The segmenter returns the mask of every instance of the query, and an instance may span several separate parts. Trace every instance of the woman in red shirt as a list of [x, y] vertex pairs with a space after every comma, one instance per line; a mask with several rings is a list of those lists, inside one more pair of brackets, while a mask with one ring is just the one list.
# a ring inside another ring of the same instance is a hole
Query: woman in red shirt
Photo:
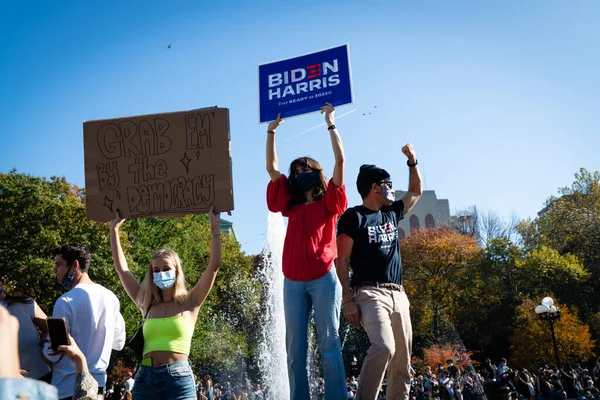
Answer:
[[337, 256], [335, 235], [337, 218], [348, 208], [344, 182], [344, 154], [341, 139], [334, 123], [334, 107], [329, 103], [320, 110], [324, 114], [330, 135], [335, 159], [333, 178], [327, 182], [320, 164], [312, 158], [302, 157], [291, 162], [288, 178], [279, 172], [275, 144], [275, 131], [283, 122], [280, 116], [268, 125], [266, 154], [268, 171], [271, 179], [267, 189], [267, 204], [270, 212], [281, 212], [283, 216], [289, 218], [283, 253], [282, 265], [284, 277], [284, 307], [286, 326], [286, 343], [290, 392], [290, 400], [309, 400], [310, 393], [306, 364], [308, 344], [308, 321], [311, 309], [314, 308], [318, 347], [321, 354], [325, 384], [325, 400], [346, 399], [345, 375], [338, 332], [341, 303], [341, 287], [332, 263]]

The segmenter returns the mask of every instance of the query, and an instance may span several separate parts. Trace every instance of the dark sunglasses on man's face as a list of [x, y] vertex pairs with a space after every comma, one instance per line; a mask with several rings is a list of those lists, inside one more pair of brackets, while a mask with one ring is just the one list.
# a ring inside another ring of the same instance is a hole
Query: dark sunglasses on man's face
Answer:
[[389, 189], [392, 189], [392, 181], [382, 181], [377, 184], [380, 186], [385, 186]]

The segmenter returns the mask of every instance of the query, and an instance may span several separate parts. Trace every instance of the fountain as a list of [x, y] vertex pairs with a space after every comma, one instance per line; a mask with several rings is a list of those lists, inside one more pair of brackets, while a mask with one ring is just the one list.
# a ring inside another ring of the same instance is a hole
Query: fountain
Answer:
[[307, 366], [307, 373], [309, 381], [310, 392], [311, 400], [317, 397], [316, 388], [317, 390], [316, 383], [318, 377], [317, 373], [318, 369], [318, 363], [320, 362], [320, 358], [318, 353], [316, 328], [314, 320], [314, 312], [315, 311], [311, 312], [309, 317], [308, 336]]
[[283, 300], [283, 278], [281, 262], [286, 229], [282, 215], [278, 213], [268, 213], [268, 229], [267, 234], [268, 248], [265, 254], [265, 265], [260, 278], [264, 285], [264, 293], [266, 301], [266, 312], [261, 341], [259, 346], [260, 352], [259, 364], [263, 380], [263, 389], [265, 393], [265, 399], [280, 400], [289, 400], [289, 385], [287, 373], [287, 361], [285, 339], [285, 322]]
[[[472, 380], [473, 386], [470, 398], [476, 400], [487, 400], [487, 397], [484, 391], [483, 383], [479, 376], [469, 356], [469, 361], [466, 370], [467, 374]], [[457, 346], [461, 349], [466, 349], [463, 341], [456, 327], [451, 322], [447, 321], [442, 328], [441, 338], [443, 343], [451, 343]]]

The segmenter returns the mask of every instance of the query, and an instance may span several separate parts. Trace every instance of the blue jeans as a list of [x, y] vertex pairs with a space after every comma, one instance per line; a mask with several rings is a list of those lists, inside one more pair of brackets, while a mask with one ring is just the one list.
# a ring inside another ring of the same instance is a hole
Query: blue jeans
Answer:
[[196, 393], [196, 389], [192, 370], [187, 360], [183, 360], [156, 367], [144, 366], [140, 366], [135, 376], [135, 382], [132, 393], [132, 399], [153, 400], [160, 400], [167, 399], [180, 400], [197, 399]]
[[49, 384], [30, 378], [8, 378], [2, 377], [0, 380], [0, 399], [18, 399], [16, 398], [43, 400], [56, 400], [58, 397], [58, 393], [57, 389]]
[[325, 400], [347, 399], [347, 393], [345, 373], [341, 352], [340, 338], [338, 334], [341, 304], [341, 286], [338, 280], [334, 266], [324, 277], [309, 281], [296, 281], [285, 278], [284, 283], [284, 305], [286, 328], [286, 341], [289, 383], [290, 383], [290, 400], [309, 400], [310, 392], [307, 371], [308, 330], [308, 321], [311, 310], [314, 306], [314, 312], [317, 335], [317, 344], [321, 355], [325, 384]]

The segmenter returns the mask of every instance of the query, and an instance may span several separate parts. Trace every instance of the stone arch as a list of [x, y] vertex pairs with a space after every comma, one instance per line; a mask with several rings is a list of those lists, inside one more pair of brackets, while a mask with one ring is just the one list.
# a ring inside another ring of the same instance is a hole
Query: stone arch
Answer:
[[419, 218], [415, 215], [413, 214], [410, 218], [410, 227], [411, 231], [420, 227]]
[[434, 217], [430, 214], [427, 214], [425, 218], [425, 224], [426, 228], [432, 228], [436, 226], [435, 223]]
[[402, 228], [398, 228], [398, 237], [400, 240], [405, 238], [406, 236], [405, 232]]

